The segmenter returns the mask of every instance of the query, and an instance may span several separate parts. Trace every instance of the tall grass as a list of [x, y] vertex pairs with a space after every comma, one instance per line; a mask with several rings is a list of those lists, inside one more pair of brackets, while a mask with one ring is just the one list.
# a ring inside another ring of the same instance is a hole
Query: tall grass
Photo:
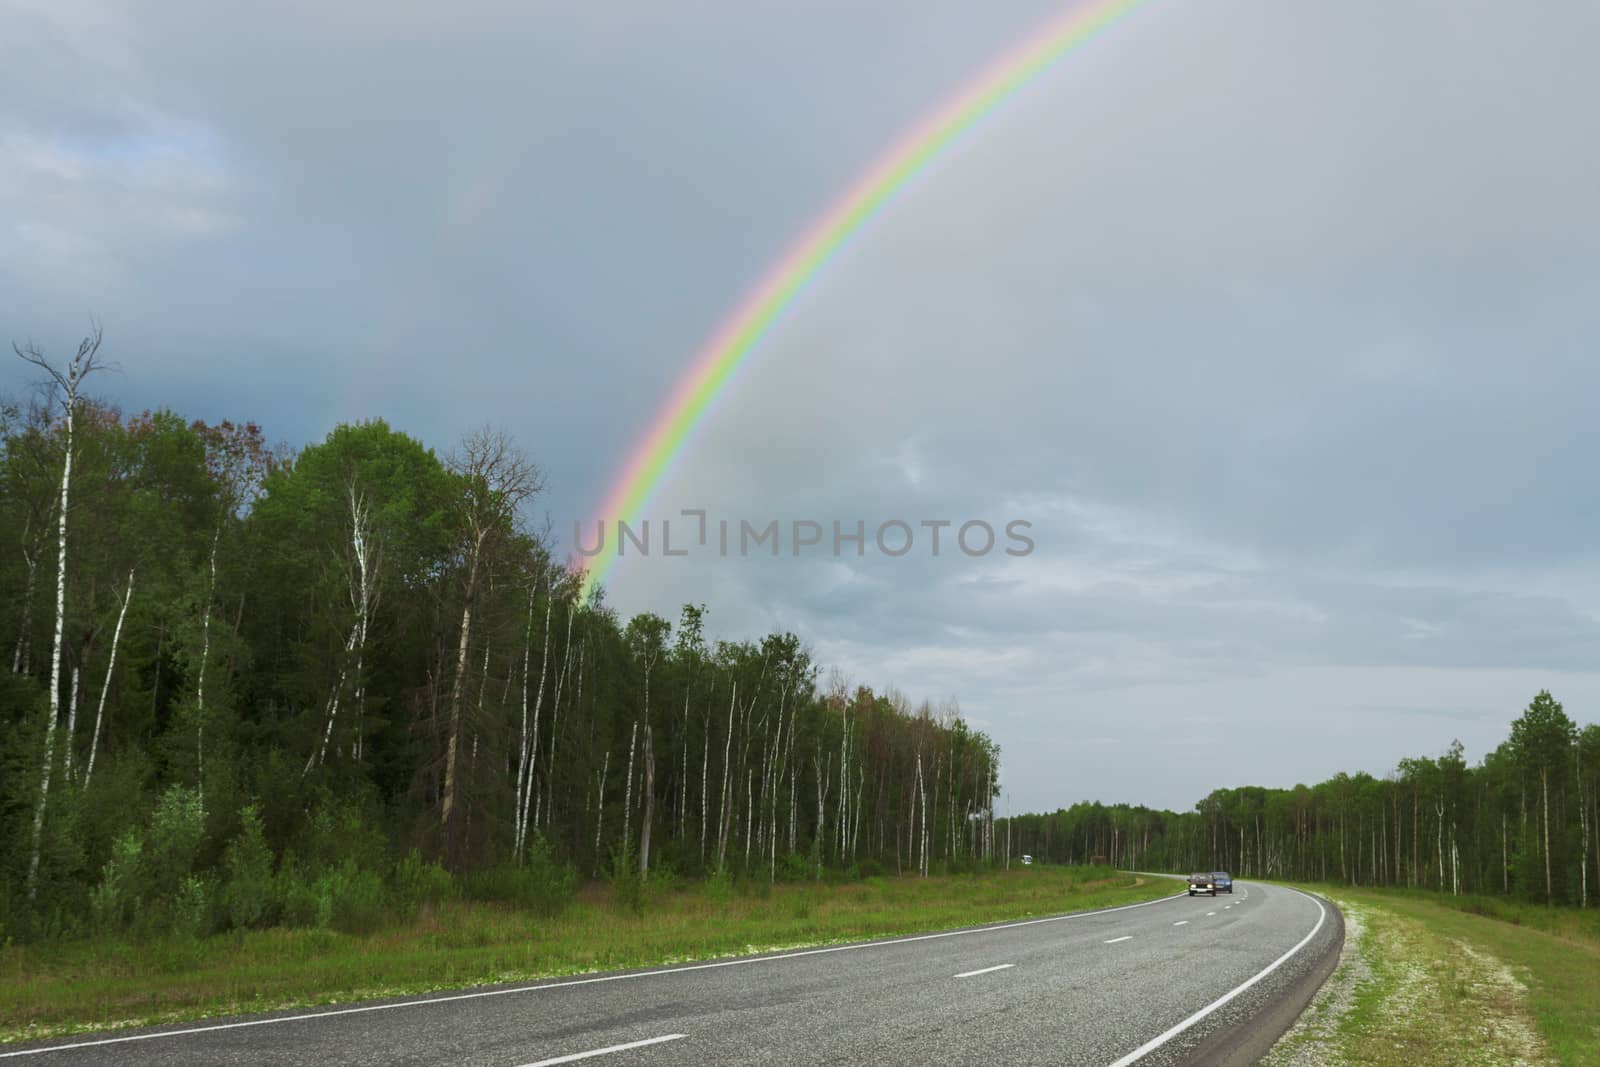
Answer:
[[[1358, 889], [1342, 886], [1309, 886], [1329, 895], [1420, 923], [1445, 946], [1433, 955], [1447, 963], [1451, 950], [1448, 941], [1462, 942], [1505, 963], [1527, 987], [1526, 1004], [1540, 1033], [1560, 1063], [1577, 1067], [1600, 1067], [1600, 914], [1593, 909], [1553, 908], [1495, 897], [1450, 896], [1428, 891], [1388, 889]], [[1430, 1018], [1419, 1016], [1412, 1021], [1418, 1043], [1429, 1041]], [[1491, 1025], [1493, 1020], [1479, 1019], [1480, 1024]]]

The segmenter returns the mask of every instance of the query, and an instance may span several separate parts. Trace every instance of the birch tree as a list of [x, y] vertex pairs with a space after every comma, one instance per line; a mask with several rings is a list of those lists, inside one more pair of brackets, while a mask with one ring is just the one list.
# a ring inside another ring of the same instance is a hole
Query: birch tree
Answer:
[[58, 507], [56, 597], [44, 756], [38, 800], [35, 809], [31, 850], [26, 887], [31, 901], [36, 893], [44, 820], [48, 799], [61, 696], [62, 650], [66, 613], [69, 499], [73, 461], [75, 424], [81, 386], [85, 379], [103, 366], [98, 358], [102, 340], [102, 330], [97, 324], [89, 335], [80, 342], [75, 353], [62, 368], [56, 368], [33, 343], [13, 346], [15, 354], [26, 363], [44, 371], [57, 394], [62, 414], [63, 460]]
[[467, 436], [448, 464], [460, 481], [463, 500], [461, 511], [461, 547], [464, 573], [461, 618], [455, 666], [449, 700], [445, 763], [439, 834], [447, 857], [459, 859], [459, 844], [454, 821], [459, 787], [458, 765], [463, 723], [463, 693], [469, 661], [475, 603], [486, 555], [516, 529], [520, 509], [544, 487], [544, 473], [514, 443], [504, 431], [485, 428]]

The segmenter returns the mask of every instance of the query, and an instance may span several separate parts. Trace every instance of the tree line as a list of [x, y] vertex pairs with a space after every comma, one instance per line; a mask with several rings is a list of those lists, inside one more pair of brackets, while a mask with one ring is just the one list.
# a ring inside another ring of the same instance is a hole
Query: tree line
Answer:
[[300, 451], [271, 446], [258, 424], [192, 422], [166, 410], [127, 416], [85, 391], [102, 365], [98, 330], [65, 359], [17, 346], [44, 381], [38, 399], [0, 412], [0, 625], [0, 723], [0, 936], [48, 937], [160, 914], [170, 926], [197, 930], [280, 921], [327, 921], [345, 897], [378, 896], [400, 885], [495, 884], [523, 869], [564, 869], [563, 878], [670, 871], [778, 881], [853, 869], [926, 873], [993, 860], [999, 750], [957, 712], [820, 677], [820, 667], [794, 634], [710, 640], [705, 606], [686, 605], [675, 622], [648, 613], [622, 621], [529, 519], [545, 474], [504, 431], [477, 430], [443, 457], [380, 420], [342, 426]]
[[1475, 765], [1469, 765], [1458, 740], [1437, 757], [1406, 758], [1387, 776], [1342, 773], [1310, 787], [1217, 789], [1184, 813], [1127, 805], [1079, 804], [1052, 813], [1017, 816], [1004, 825], [1013, 849], [1065, 863], [1099, 858], [1124, 868], [1176, 871], [1224, 869], [1243, 876], [1427, 889], [1452, 894], [1496, 894], [1549, 904], [1587, 906], [1600, 904], [1600, 723], [1579, 728], [1549, 692], [1541, 690], [1512, 725], [1507, 739]]

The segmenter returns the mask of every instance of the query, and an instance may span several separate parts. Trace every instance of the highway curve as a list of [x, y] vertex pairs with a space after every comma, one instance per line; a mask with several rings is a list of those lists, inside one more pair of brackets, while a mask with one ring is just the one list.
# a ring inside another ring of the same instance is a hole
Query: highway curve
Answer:
[[828, 948], [330, 1008], [74, 1038], [6, 1048], [0, 1058], [41, 1065], [444, 1065], [520, 1067], [582, 1061], [596, 1067], [721, 1064], [898, 1064], [965, 1063], [1124, 1065], [1252, 1062], [1291, 1021], [1332, 967], [1343, 939], [1342, 919], [1333, 905], [1287, 888], [1239, 882], [1232, 896], [1170, 898], [1095, 912]]

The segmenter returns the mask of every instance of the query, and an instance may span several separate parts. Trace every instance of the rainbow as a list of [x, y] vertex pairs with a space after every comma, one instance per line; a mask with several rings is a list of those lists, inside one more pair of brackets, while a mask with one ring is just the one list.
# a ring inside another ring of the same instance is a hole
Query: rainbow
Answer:
[[[1067, 55], [1112, 26], [1149, 0], [1090, 0], [1053, 19], [975, 77], [949, 101], [911, 129], [806, 230], [708, 340], [630, 456], [599, 511], [602, 522], [636, 521], [699, 425], [740, 368], [760, 344], [789, 305], [847, 243], [905, 187], [967, 132]], [[586, 559], [585, 596], [604, 580], [617, 558], [614, 527], [604, 551]]]

